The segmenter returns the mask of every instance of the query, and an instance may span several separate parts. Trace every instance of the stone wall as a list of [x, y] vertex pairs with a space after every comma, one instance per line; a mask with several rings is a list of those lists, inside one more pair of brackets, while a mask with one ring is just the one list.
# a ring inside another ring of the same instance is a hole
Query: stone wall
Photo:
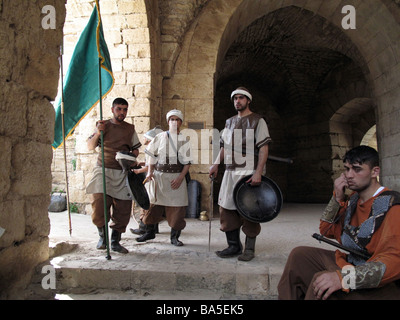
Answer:
[[[233, 112], [228, 92], [240, 79], [255, 92], [255, 107], [270, 118], [270, 130], [274, 142], [270, 148], [275, 155], [295, 158], [295, 164], [291, 166], [269, 162], [267, 170], [289, 196], [284, 198], [293, 201], [326, 201], [330, 196], [331, 183], [341, 169], [340, 158], [346, 150], [360, 143], [370, 128], [376, 128], [378, 145], [382, 158], [382, 181], [389, 187], [400, 189], [400, 177], [397, 169], [399, 160], [399, 128], [393, 123], [398, 117], [399, 88], [398, 84], [399, 56], [399, 5], [394, 1], [350, 1], [346, 3], [355, 7], [357, 15], [357, 30], [343, 30], [341, 23], [343, 18], [341, 1], [310, 0], [306, 1], [196, 0], [184, 1], [176, 0], [150, 1], [102, 0], [102, 14], [116, 78], [116, 87], [104, 104], [109, 109], [111, 96], [121, 95], [128, 98], [132, 106], [129, 120], [135, 124], [140, 134], [159, 123], [166, 129], [165, 114], [172, 108], [182, 109], [185, 116], [184, 128], [192, 122], [200, 123], [207, 129], [222, 128], [224, 119]], [[96, 155], [86, 151], [85, 141], [99, 116], [96, 109], [77, 129], [75, 141], [69, 143], [72, 154], [68, 157], [76, 164], [71, 174], [71, 201], [89, 203], [84, 192]], [[94, 2], [70, 0], [67, 5], [66, 40], [71, 49], [85, 23]], [[203, 187], [202, 199], [209, 199], [208, 163], [191, 167], [191, 177], [200, 181]], [[255, 54], [246, 61], [246, 54], [265, 50], [258, 46], [268, 40], [278, 48], [285, 48], [280, 52], [266, 52], [254, 70]], [[55, 164], [63, 153], [56, 150], [52, 182], [63, 185], [63, 164]], [[231, 57], [237, 57], [241, 63], [232, 63], [232, 71], [239, 65], [259, 75], [254, 79], [232, 72], [229, 67]], [[307, 56], [301, 50], [311, 44], [317, 44], [318, 50]], [[246, 41], [254, 44], [242, 51], [234, 49], [246, 45]], [[322, 68], [316, 68], [320, 61], [328, 63]], [[208, 208], [208, 200], [203, 200], [203, 210]], [[244, 42], [236, 43], [243, 33]], [[265, 38], [259, 38], [262, 31], [266, 33]]]
[[[162, 79], [170, 77], [185, 34], [206, 0], [178, 1], [180, 0], [154, 1], [101, 0], [100, 6], [106, 40], [112, 61], [112, 65], [115, 82], [114, 88], [103, 102], [103, 118], [108, 119], [111, 115], [111, 103], [114, 98], [120, 96], [128, 100], [130, 106], [126, 121], [134, 124], [141, 140], [144, 133], [156, 125], [160, 125], [167, 130], [165, 115], [173, 106], [162, 102]], [[91, 134], [100, 115], [98, 106], [89, 114], [85, 118], [77, 128], [73, 136], [67, 140], [67, 169], [70, 198], [70, 202], [79, 204], [80, 212], [91, 213], [90, 198], [85, 192], [85, 188], [91, 177], [91, 173], [96, 161], [98, 151], [88, 152], [86, 145], [86, 139]], [[68, 65], [72, 53], [80, 34], [85, 26], [92, 11], [94, 4], [94, 0], [69, 0], [66, 6], [66, 21], [64, 31], [64, 64]], [[63, 147], [54, 151], [52, 167], [53, 183], [53, 189], [65, 190], [65, 168]], [[144, 159], [143, 149], [139, 159]]]
[[[101, 0], [100, 5], [105, 37], [111, 57], [112, 68], [115, 81], [113, 89], [103, 101], [103, 119], [110, 119], [112, 101], [117, 97], [124, 97], [129, 102], [129, 109], [126, 121], [134, 124], [141, 140], [142, 134], [154, 126], [160, 123], [161, 113], [161, 106], [160, 99], [161, 85], [159, 49], [159, 28], [149, 28], [150, 25], [158, 25], [157, 2], [139, 0], [131, 1]], [[86, 144], [87, 137], [93, 133], [96, 121], [100, 119], [100, 111], [98, 105], [83, 119], [72, 137], [67, 140], [67, 169], [70, 198], [70, 202], [78, 204], [81, 212], [91, 213], [90, 198], [85, 192], [85, 188], [91, 177], [91, 173], [97, 159], [98, 151], [88, 151]], [[93, 1], [70, 0], [66, 6], [66, 22], [64, 30], [64, 63], [67, 67], [79, 37], [87, 22], [95, 4]], [[53, 180], [53, 189], [65, 189], [65, 168], [63, 147], [54, 151], [52, 168]]]
[[[0, 237], [0, 299], [9, 298], [23, 298], [23, 290], [30, 280], [35, 266], [49, 257], [48, 236], [50, 227], [47, 209], [49, 204], [52, 179], [51, 172], [52, 150], [51, 145], [54, 133], [54, 109], [50, 101], [54, 100], [57, 93], [57, 84], [59, 76], [59, 46], [62, 41], [62, 31], [65, 15], [65, 9], [63, 1], [49, 0], [28, 1], [24, 0], [1, 0], [0, 5], [0, 80], [1, 84], [0, 101], [0, 227], [6, 231]], [[52, 5], [56, 13], [56, 29], [46, 29], [42, 28], [42, 8], [46, 5]]]

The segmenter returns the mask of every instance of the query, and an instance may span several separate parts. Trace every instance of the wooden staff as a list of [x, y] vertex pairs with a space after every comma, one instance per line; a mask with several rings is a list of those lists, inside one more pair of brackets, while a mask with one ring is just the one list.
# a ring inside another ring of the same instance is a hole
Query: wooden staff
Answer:
[[63, 43], [60, 47], [60, 53], [59, 60], [61, 71], [60, 69], [61, 77], [61, 110], [62, 126], [63, 148], [64, 160], [65, 172], [66, 194], [66, 202], [68, 214], [69, 226], [69, 231], [70, 237], [72, 234], [72, 230], [71, 215], [69, 197], [69, 187], [68, 180], [67, 161], [66, 150], [65, 131], [64, 110], [64, 105], [63, 72]]

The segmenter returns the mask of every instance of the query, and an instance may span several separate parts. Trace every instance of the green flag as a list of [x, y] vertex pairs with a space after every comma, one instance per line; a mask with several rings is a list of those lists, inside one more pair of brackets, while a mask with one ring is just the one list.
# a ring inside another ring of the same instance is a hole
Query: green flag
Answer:
[[114, 81], [109, 53], [104, 37], [99, 9], [98, 0], [96, 0], [96, 4], [88, 23], [81, 35], [73, 53], [65, 78], [64, 89], [63, 87], [65, 137], [63, 137], [62, 130], [62, 98], [59, 98], [56, 103], [55, 130], [54, 141], [52, 145], [55, 150], [63, 144], [63, 139], [69, 137], [79, 123], [99, 101], [100, 97], [99, 86], [99, 62], [101, 62], [101, 85], [102, 89], [101, 96], [103, 97], [109, 93], [114, 85]]

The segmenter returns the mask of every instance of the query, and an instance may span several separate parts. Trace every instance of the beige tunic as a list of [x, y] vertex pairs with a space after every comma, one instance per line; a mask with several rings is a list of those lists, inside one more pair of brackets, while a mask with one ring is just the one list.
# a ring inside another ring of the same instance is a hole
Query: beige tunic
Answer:
[[[245, 176], [253, 174], [255, 170], [250, 164], [249, 168], [237, 168], [234, 170], [225, 170], [221, 185], [219, 194], [218, 201], [219, 206], [229, 210], [237, 210], [234, 202], [233, 193], [234, 188], [237, 182]], [[269, 142], [270, 138], [268, 127], [264, 119], [260, 119], [257, 127], [254, 134], [256, 145], [265, 140]], [[232, 145], [232, 133], [229, 129], [225, 128], [222, 134], [222, 138], [224, 142], [228, 145]], [[224, 161], [230, 163], [232, 160], [232, 156], [228, 150], [225, 151]], [[235, 153], [235, 158], [241, 157], [241, 153]], [[249, 159], [253, 159], [250, 156]]]
[[[181, 173], [168, 173], [155, 170], [154, 173], [154, 179], [148, 187], [151, 204], [166, 206], [180, 207], [188, 205], [188, 197], [186, 179], [183, 180], [179, 188], [175, 190], [171, 188], [171, 181], [178, 177]], [[152, 164], [158, 163], [163, 164], [167, 163], [167, 157], [171, 163], [176, 163], [176, 153], [178, 156], [179, 162], [185, 165], [192, 163], [192, 153], [191, 146], [189, 141], [180, 141], [184, 136], [180, 134], [178, 136], [173, 142], [177, 148], [169, 147], [167, 132], [162, 132], [155, 137], [146, 148], [145, 152], [151, 157], [150, 162]]]

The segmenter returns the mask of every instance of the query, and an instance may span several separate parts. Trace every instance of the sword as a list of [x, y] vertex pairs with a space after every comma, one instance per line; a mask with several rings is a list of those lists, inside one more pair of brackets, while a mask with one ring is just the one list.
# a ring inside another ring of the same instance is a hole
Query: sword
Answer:
[[[258, 150], [254, 150], [253, 152], [248, 152], [249, 150], [245, 150], [241, 149], [241, 150], [230, 145], [221, 143], [220, 144], [221, 149], [223, 147], [234, 152], [241, 153], [242, 155], [247, 153], [245, 152], [247, 151], [249, 155], [250, 154], [256, 156], [258, 156], [259, 153]], [[290, 158], [286, 158], [270, 155], [269, 153], [268, 158], [268, 160], [274, 161], [287, 163], [289, 164], [293, 164], [294, 160]]]
[[342, 249], [360, 257], [366, 260], [368, 260], [371, 256], [371, 255], [361, 252], [351, 248], [346, 247], [338, 243], [328, 239], [321, 235], [316, 233], [315, 233], [311, 236], [314, 238], [318, 240], [334, 246], [338, 248]]
[[213, 216], [213, 192], [214, 176], [210, 177], [211, 182], [210, 199], [210, 206], [209, 223], [209, 234], [208, 247], [208, 251], [210, 251], [211, 232], [211, 223]]

